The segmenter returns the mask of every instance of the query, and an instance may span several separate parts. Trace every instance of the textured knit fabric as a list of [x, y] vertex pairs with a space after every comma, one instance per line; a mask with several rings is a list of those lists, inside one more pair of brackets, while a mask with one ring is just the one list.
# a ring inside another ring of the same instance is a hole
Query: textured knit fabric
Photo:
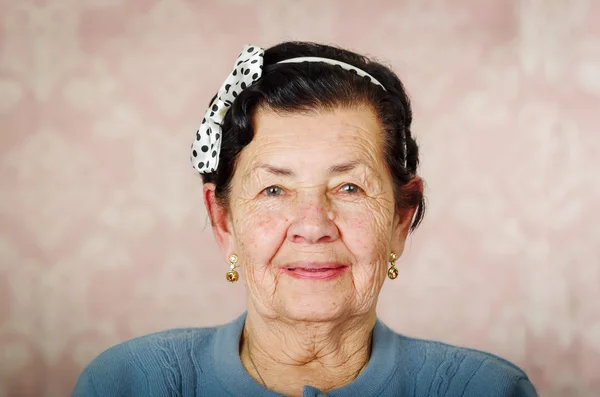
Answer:
[[[246, 372], [239, 357], [239, 342], [245, 319], [245, 314], [234, 321], [220, 327], [179, 329], [165, 331], [137, 338], [108, 349], [89, 364], [80, 376], [71, 397], [133, 397], [250, 396], [273, 397], [282, 395], [265, 389]], [[417, 396], [524, 397], [537, 396], [535, 389], [524, 372], [510, 362], [488, 353], [441, 343], [405, 337], [394, 332], [378, 320], [373, 331], [371, 358], [366, 367], [354, 381], [340, 388], [324, 393], [308, 384], [303, 391], [304, 397], [379, 396], [384, 397]]]

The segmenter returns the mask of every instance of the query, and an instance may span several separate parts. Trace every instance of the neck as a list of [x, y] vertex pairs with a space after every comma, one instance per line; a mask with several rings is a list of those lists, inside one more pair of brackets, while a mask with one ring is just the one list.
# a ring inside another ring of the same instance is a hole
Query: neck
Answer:
[[339, 319], [335, 321], [325, 322], [292, 321], [280, 318], [265, 318], [249, 307], [240, 347], [241, 360], [249, 374], [268, 389], [290, 396], [302, 395], [303, 385], [311, 385], [325, 392], [342, 386], [353, 381], [367, 364], [370, 356], [372, 331], [376, 321], [375, 311], [362, 316]]

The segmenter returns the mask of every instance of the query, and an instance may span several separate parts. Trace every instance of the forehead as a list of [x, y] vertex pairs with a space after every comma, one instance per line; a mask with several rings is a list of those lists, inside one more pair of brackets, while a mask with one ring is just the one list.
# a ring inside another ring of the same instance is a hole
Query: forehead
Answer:
[[279, 113], [269, 109], [259, 109], [256, 113], [253, 121], [255, 130], [254, 138], [241, 154], [240, 160], [244, 160], [248, 163], [270, 161], [319, 160], [327, 162], [328, 159], [357, 158], [375, 161], [381, 157], [383, 137], [381, 127], [373, 110], [365, 106], [296, 113]]

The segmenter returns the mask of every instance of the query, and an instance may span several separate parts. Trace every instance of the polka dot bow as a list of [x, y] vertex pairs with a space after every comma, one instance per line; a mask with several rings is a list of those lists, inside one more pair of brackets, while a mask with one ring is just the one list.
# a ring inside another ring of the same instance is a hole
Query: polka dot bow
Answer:
[[199, 128], [196, 132], [196, 138], [192, 145], [191, 160], [194, 168], [200, 173], [208, 173], [213, 172], [217, 169], [222, 137], [222, 123], [225, 116], [238, 94], [259, 79], [262, 73], [264, 50], [258, 46], [246, 45], [236, 60], [233, 70], [220, 88], [215, 99], [211, 104], [205, 115]]

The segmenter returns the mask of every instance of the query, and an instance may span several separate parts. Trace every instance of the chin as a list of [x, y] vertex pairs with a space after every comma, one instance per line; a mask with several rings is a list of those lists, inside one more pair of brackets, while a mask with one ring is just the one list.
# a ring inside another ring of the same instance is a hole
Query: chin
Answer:
[[306, 291], [304, 293], [288, 294], [280, 300], [281, 306], [279, 311], [282, 316], [298, 321], [304, 321], [321, 322], [334, 320], [343, 316], [349, 309], [346, 305], [350, 300], [343, 294], [326, 294], [322, 294]]

